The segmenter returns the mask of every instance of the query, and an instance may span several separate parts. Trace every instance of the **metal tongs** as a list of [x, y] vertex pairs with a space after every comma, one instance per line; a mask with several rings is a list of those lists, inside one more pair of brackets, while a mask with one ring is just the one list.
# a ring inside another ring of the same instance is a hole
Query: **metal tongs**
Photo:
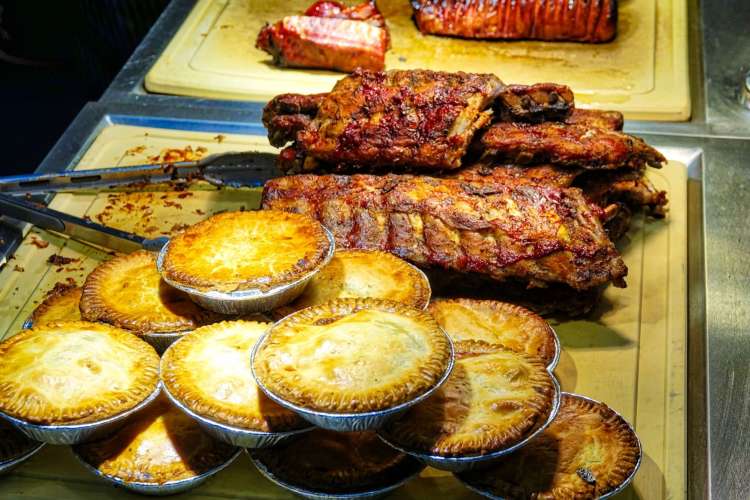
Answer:
[[200, 179], [219, 187], [257, 187], [274, 175], [276, 154], [249, 152], [208, 155], [200, 161], [155, 165], [143, 165], [57, 173], [53, 174], [38, 174], [0, 178], [0, 213], [50, 231], [67, 235], [73, 239], [126, 253], [142, 248], [152, 251], [159, 251], [169, 239], [165, 237], [151, 239], [109, 227], [28, 201], [16, 195], [28, 195], [85, 190], [106, 190], [118, 186], [152, 184]]

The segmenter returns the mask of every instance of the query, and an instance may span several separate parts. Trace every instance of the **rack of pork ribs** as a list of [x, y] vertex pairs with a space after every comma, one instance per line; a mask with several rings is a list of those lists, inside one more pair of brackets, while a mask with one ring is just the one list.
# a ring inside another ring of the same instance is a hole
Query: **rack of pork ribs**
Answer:
[[562, 311], [577, 315], [592, 309], [606, 284], [624, 287], [627, 268], [613, 242], [627, 233], [632, 213], [642, 210], [655, 217], [664, 217], [667, 194], [654, 188], [644, 175], [647, 167], [659, 168], [666, 158], [642, 140], [622, 132], [623, 118], [619, 112], [576, 109], [571, 89], [558, 84], [506, 85], [493, 75], [410, 70], [381, 72], [357, 71], [339, 81], [330, 93], [313, 95], [283, 94], [268, 102], [262, 117], [272, 144], [282, 148], [278, 166], [287, 176], [269, 180], [264, 187], [262, 206], [311, 214], [332, 231], [338, 247], [387, 250], [429, 271], [439, 292], [504, 295], [546, 312]]

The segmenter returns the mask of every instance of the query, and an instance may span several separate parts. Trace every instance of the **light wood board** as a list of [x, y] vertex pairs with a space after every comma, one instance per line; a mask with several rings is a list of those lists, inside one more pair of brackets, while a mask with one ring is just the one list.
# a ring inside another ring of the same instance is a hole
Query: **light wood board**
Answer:
[[[414, 25], [409, 0], [379, 0], [378, 5], [386, 19], [391, 36], [391, 47], [386, 58], [386, 69], [425, 69], [495, 73], [506, 83], [558, 82], [572, 87], [581, 106], [622, 110], [628, 119], [657, 120], [686, 120], [690, 114], [687, 61], [687, 27], [686, 0], [619, 0], [619, 34], [613, 42], [602, 44], [564, 42], [467, 40], [421, 34]], [[214, 98], [265, 101], [278, 94], [286, 92], [312, 93], [328, 91], [343, 74], [329, 71], [282, 68], [273, 66], [270, 55], [254, 47], [256, 36], [263, 25], [303, 11], [312, 1], [265, 2], [261, 0], [200, 0], [145, 79], [145, 87], [152, 92]]]
[[[672, 161], [663, 169], [649, 174], [656, 186], [669, 192], [670, 212], [666, 220], [656, 221], [637, 217], [621, 248], [629, 271], [627, 289], [609, 288], [601, 305], [590, 318], [556, 324], [564, 349], [556, 373], [565, 391], [577, 392], [608, 403], [634, 425], [646, 452], [634, 485], [625, 490], [621, 498], [657, 499], [686, 497], [685, 376], [686, 301], [686, 167]], [[152, 236], [170, 232], [176, 224], [197, 222], [208, 214], [227, 209], [253, 208], [260, 202], [258, 189], [217, 191], [205, 186], [192, 194], [145, 191], [131, 193], [58, 195], [51, 206], [79, 216], [86, 215], [115, 227]], [[93, 248], [32, 229], [10, 262], [0, 270], [0, 338], [15, 334], [45, 294], [57, 282], [70, 278], [81, 284], [86, 274], [109, 255]], [[208, 153], [241, 149], [271, 150], [263, 136], [228, 135], [219, 143], [214, 134], [114, 125], [104, 129], [80, 162], [81, 168], [142, 163], [165, 148], [205, 147]], [[0, 498], [133, 498], [128, 494], [100, 482], [75, 461], [67, 447], [48, 446], [37, 456], [0, 481]], [[236, 463], [190, 494], [190, 498], [293, 498], [261, 477], [244, 454]], [[395, 493], [392, 498], [476, 498], [447, 473], [428, 469], [417, 479]], [[47, 257], [56, 253], [81, 260], [62, 267], [46, 264]], [[125, 210], [128, 202], [138, 210]]]

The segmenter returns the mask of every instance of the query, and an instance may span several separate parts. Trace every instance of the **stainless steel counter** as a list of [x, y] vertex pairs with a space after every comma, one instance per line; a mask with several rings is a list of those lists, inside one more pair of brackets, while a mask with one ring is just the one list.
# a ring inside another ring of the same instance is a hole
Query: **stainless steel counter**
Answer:
[[[750, 425], [750, 311], [745, 303], [750, 294], [750, 275], [745, 268], [750, 255], [750, 233], [744, 225], [750, 218], [750, 139], [750, 113], [741, 105], [739, 90], [743, 75], [750, 67], [750, 30], [746, 29], [750, 13], [748, 0], [706, 0], [699, 11], [698, 0], [690, 0], [692, 121], [684, 123], [629, 122], [626, 127], [690, 165], [689, 208], [689, 326], [688, 481], [690, 498], [747, 498], [750, 484], [750, 434], [744, 430]], [[193, 6], [193, 0], [174, 0], [103, 96], [101, 104], [90, 104], [84, 109], [40, 166], [41, 171], [63, 170], [75, 163], [100, 128], [109, 123], [137, 123], [141, 120], [157, 120], [162, 126], [182, 128], [197, 120], [223, 131], [239, 132], [260, 126], [260, 104], [145, 94], [142, 79]], [[18, 239], [17, 226], [0, 225], [0, 251], [12, 249]]]

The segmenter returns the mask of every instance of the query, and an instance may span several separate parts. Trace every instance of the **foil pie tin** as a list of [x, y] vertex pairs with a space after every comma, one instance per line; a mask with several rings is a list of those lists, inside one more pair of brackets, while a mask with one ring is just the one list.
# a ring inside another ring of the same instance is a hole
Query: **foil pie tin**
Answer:
[[161, 249], [157, 257], [157, 268], [163, 279], [171, 286], [188, 294], [195, 303], [208, 310], [227, 315], [237, 315], [268, 311], [287, 304], [296, 298], [303, 292], [305, 287], [315, 274], [331, 260], [335, 249], [335, 240], [329, 229], [323, 228], [329, 242], [329, 250], [320, 264], [313, 270], [298, 280], [266, 290], [255, 289], [241, 290], [231, 292], [203, 291], [175, 282], [167, 278], [163, 271], [163, 263], [170, 243], [165, 244]]
[[[638, 458], [631, 474], [620, 484], [612, 490], [598, 497], [599, 500], [614, 497], [623, 491], [633, 480], [640, 467], [642, 461], [643, 453], [641, 442], [630, 423], [614, 410], [610, 408], [613, 412], [625, 422], [630, 430], [636, 438], [638, 446]], [[476, 493], [484, 497], [495, 500], [504, 500], [504, 497], [497, 496], [486, 490], [471, 484], [463, 480], [459, 475], [454, 476], [466, 487]], [[562, 392], [561, 396], [568, 396], [590, 402], [596, 404], [602, 404], [600, 401], [578, 394], [566, 392]]]
[[293, 411], [312, 424], [325, 429], [342, 432], [372, 430], [378, 429], [391, 419], [403, 413], [411, 407], [426, 399], [445, 382], [450, 375], [455, 362], [453, 343], [446, 334], [450, 348], [450, 354], [448, 366], [442, 376], [433, 387], [415, 398], [385, 410], [357, 413], [337, 413], [316, 411], [299, 406], [283, 399], [269, 390], [259, 379], [255, 372], [254, 363], [257, 352], [268, 337], [269, 329], [259, 340], [254, 347], [251, 354], [251, 368], [259, 388], [272, 400], [281, 406]]
[[162, 496], [175, 494], [195, 488], [225, 468], [232, 464], [242, 451], [239, 448], [228, 460], [217, 466], [199, 475], [179, 480], [159, 484], [155, 483], [127, 481], [115, 476], [104, 473], [83, 459], [73, 447], [71, 452], [85, 468], [102, 480], [113, 485], [141, 494], [156, 496]]
[[555, 370], [559, 362], [561, 355], [562, 348], [560, 340], [555, 329], [550, 325], [548, 325], [550, 330], [552, 334], [553, 339], [555, 348], [555, 352], [553, 357], [547, 366], [548, 371], [551, 373]]
[[415, 461], [413, 465], [413, 471], [409, 471], [403, 479], [393, 483], [369, 490], [359, 491], [347, 493], [330, 493], [311, 490], [288, 482], [282, 479], [277, 476], [257, 458], [253, 454], [251, 450], [247, 450], [249, 456], [251, 460], [264, 477], [278, 486], [289, 491], [298, 496], [314, 500], [358, 500], [382, 498], [386, 496], [394, 490], [402, 486], [420, 474], [424, 466]]
[[211, 436], [217, 439], [242, 448], [263, 448], [273, 446], [293, 439], [301, 434], [313, 430], [312, 426], [296, 430], [284, 432], [266, 432], [244, 429], [217, 422], [196, 413], [187, 407], [179, 400], [169, 392], [165, 385], [163, 388], [165, 394], [176, 407], [195, 420], [204, 431]]
[[71, 445], [103, 437], [117, 429], [124, 424], [127, 417], [148, 405], [159, 395], [161, 388], [160, 381], [153, 392], [141, 402], [128, 410], [103, 420], [78, 424], [54, 425], [45, 425], [35, 424], [1, 413], [0, 417], [8, 421], [31, 439], [45, 443], [59, 445]]
[[379, 432], [378, 435], [386, 444], [404, 453], [411, 455], [427, 465], [437, 469], [453, 472], [459, 472], [490, 465], [494, 461], [523, 447], [548, 427], [557, 415], [561, 402], [561, 391], [559, 383], [553, 374], [548, 370], [551, 377], [554, 389], [554, 393], [550, 412], [545, 421], [538, 426], [522, 440], [508, 447], [481, 455], [476, 455], [452, 457], [431, 454], [426, 452], [410, 449], [393, 443]]
[[37, 443], [34, 447], [22, 454], [18, 456], [4, 461], [0, 461], [0, 475], [8, 473], [17, 467], [40, 451], [45, 445], [45, 443]]

